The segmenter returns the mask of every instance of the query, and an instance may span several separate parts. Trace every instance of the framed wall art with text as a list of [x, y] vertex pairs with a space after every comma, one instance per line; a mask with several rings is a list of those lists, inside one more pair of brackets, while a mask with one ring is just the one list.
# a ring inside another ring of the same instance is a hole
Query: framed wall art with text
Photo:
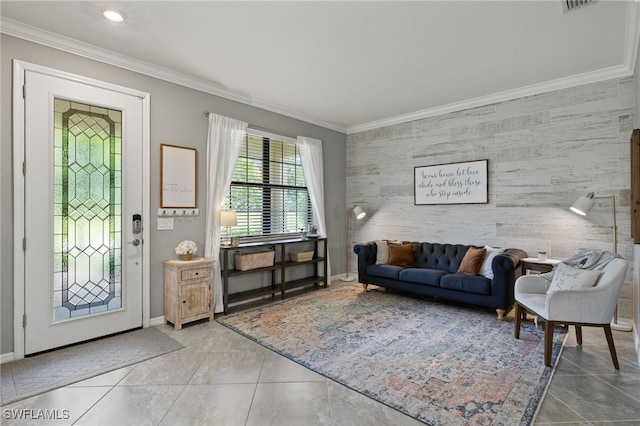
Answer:
[[451, 163], [418, 167], [414, 167], [414, 201], [416, 205], [463, 204], [488, 204], [488, 159], [467, 162]]

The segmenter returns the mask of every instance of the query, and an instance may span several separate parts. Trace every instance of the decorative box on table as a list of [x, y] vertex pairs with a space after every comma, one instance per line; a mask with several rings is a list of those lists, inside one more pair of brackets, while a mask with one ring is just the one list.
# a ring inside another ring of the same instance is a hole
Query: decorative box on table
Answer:
[[234, 255], [235, 269], [243, 271], [267, 267], [274, 266], [275, 252], [273, 249], [268, 251], [264, 251], [248, 253], [244, 253], [236, 252]]
[[312, 260], [314, 255], [314, 251], [291, 251], [290, 254], [291, 261], [296, 262], [304, 262]]

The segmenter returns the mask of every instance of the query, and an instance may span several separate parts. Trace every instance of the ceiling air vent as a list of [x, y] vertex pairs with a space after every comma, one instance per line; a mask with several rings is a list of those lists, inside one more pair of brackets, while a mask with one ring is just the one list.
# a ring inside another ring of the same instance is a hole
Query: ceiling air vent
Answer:
[[585, 5], [587, 5], [595, 2], [597, 0], [561, 0], [564, 12], [566, 13], [574, 10]]

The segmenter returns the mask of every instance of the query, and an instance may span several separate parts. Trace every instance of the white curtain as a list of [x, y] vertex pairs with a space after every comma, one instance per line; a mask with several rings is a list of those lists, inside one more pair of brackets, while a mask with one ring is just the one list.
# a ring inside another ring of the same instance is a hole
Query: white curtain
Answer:
[[[301, 136], [297, 136], [297, 140], [305, 179], [312, 205], [313, 213], [320, 237], [327, 237], [327, 231], [325, 219], [324, 184], [322, 140]], [[329, 259], [327, 254], [327, 282], [330, 284], [331, 271]]]
[[220, 211], [230, 185], [233, 173], [246, 133], [248, 123], [215, 114], [209, 112], [209, 123], [207, 147], [207, 159], [206, 180], [207, 188], [206, 211], [205, 244], [204, 257], [214, 260], [214, 312], [218, 313], [223, 311], [223, 294], [220, 261], [220, 244], [221, 232]]

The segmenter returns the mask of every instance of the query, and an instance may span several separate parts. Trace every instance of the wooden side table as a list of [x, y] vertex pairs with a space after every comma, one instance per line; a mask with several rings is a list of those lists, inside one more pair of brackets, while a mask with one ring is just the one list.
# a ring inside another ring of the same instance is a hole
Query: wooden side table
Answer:
[[527, 258], [521, 259], [522, 275], [526, 275], [528, 271], [533, 271], [539, 273], [546, 273], [552, 271], [553, 267], [557, 264], [561, 262], [561, 260], [555, 259], [540, 260], [537, 258], [530, 257], [532, 258]]
[[175, 260], [164, 261], [164, 320], [173, 324], [176, 330], [180, 330], [183, 324], [208, 317], [210, 322], [214, 318], [213, 287], [213, 259], [200, 258], [189, 261]]

